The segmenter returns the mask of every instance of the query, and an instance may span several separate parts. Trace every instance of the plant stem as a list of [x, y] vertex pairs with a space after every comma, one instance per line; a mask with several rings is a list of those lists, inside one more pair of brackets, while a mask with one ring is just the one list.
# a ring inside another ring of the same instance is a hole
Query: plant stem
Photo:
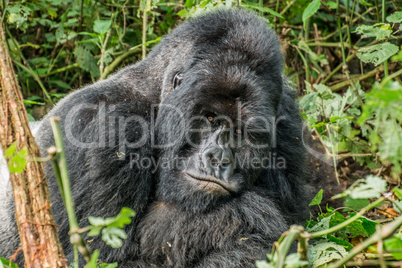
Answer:
[[50, 95], [42, 83], [38, 75], [29, 67], [27, 67], [17, 61], [13, 61], [15, 64], [31, 75], [34, 79], [39, 85], [44, 93], [46, 97], [52, 105], [53, 104], [54, 104], [52, 100]]
[[[382, 23], [385, 23], [385, 0], [382, 0]], [[384, 72], [385, 76], [388, 76], [389, 75], [388, 66], [388, 60], [385, 60], [384, 63]]]
[[366, 79], [375, 75], [376, 75], [377, 72], [379, 72], [383, 71], [383, 66], [381, 65], [372, 71], [360, 76], [357, 78], [353, 78], [334, 85], [329, 88], [334, 92], [336, 92], [340, 90], [344, 87], [349, 85], [357, 81], [362, 81]]
[[58, 166], [57, 164], [58, 171], [54, 174], [59, 174], [61, 178], [58, 178], [58, 181], [61, 181], [62, 185], [59, 189], [62, 189], [64, 193], [64, 198], [63, 200], [66, 208], [69, 221], [70, 229], [70, 240], [73, 245], [77, 245], [79, 251], [83, 256], [87, 263], [91, 260], [91, 254], [89, 248], [80, 234], [78, 233], [79, 227], [75, 212], [70, 183], [67, 166], [67, 162], [64, 150], [62, 135], [59, 122], [60, 118], [56, 117], [52, 117], [50, 120], [51, 126], [53, 131], [56, 148], [58, 159]]
[[[309, 60], [309, 56], [307, 52], [305, 52], [305, 59], [306, 73], [306, 81], [310, 83], [310, 77]], [[304, 39], [305, 42], [307, 43], [309, 39], [309, 35], [310, 19], [307, 19], [305, 26]]]
[[150, 0], [146, 0], [146, 6], [143, 11], [143, 16], [142, 27], [143, 25], [142, 34], [142, 59], [145, 59], [146, 55], [146, 45], [145, 47], [146, 39], [146, 33], [148, 17], [148, 12], [150, 9], [151, 2]]

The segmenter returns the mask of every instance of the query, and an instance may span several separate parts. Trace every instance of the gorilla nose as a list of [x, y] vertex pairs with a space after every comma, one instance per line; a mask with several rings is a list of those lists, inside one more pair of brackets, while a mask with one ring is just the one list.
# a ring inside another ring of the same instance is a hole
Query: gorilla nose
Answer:
[[228, 150], [217, 148], [211, 148], [206, 150], [203, 154], [203, 158], [204, 166], [210, 174], [217, 178], [217, 179], [221, 179], [227, 182], [233, 174], [234, 168], [234, 161], [232, 153]]

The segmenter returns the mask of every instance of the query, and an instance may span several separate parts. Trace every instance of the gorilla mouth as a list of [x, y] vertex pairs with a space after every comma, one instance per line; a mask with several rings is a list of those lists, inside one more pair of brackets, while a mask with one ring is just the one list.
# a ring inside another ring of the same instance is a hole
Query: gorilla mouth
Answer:
[[186, 172], [185, 173], [185, 174], [194, 179], [204, 182], [211, 182], [217, 185], [218, 185], [228, 192], [232, 193], [236, 193], [238, 189], [237, 184], [231, 184], [224, 181], [218, 179], [212, 176], [205, 176], [197, 174]]

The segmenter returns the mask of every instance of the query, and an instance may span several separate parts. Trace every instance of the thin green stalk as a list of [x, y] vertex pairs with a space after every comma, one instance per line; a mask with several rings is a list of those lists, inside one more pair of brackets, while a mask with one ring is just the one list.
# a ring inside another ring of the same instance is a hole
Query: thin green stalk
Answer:
[[38, 75], [29, 67], [27, 67], [17, 61], [13, 61], [13, 62], [25, 71], [30, 74], [39, 85], [44, 93], [46, 97], [52, 105], [53, 104], [54, 104], [52, 100], [50, 95], [42, 83]]
[[73, 246], [74, 252], [74, 268], [79, 268], [79, 260], [78, 251], [78, 247], [75, 243]]
[[[263, 0], [259, 0], [259, 7], [263, 7]], [[262, 16], [262, 11], [259, 11], [259, 15]]]
[[66, 203], [65, 199], [64, 192], [63, 184], [61, 178], [61, 172], [58, 164], [58, 160], [56, 154], [57, 154], [57, 150], [56, 147], [52, 146], [47, 149], [47, 152], [51, 158], [52, 165], [55, 175], [61, 196], [64, 204]]
[[[298, 47], [295, 46], [295, 47], [301, 58], [305, 66], [306, 70], [308, 69], [308, 63], [306, 59], [303, 54]], [[306, 82], [311, 82], [309, 81], [308, 81]]]
[[67, 71], [68, 70], [74, 68], [79, 67], [79, 64], [77, 63], [75, 63], [70, 65], [54, 70], [53, 72], [44, 74], [39, 77], [43, 78], [46, 77], [51, 76], [58, 73]]
[[106, 37], [102, 45], [101, 50], [101, 55], [99, 68], [100, 72], [100, 79], [101, 81], [103, 76], [102, 76], [104, 69], [104, 58], [106, 50], [106, 48], [110, 35], [111, 30], [109, 29], [106, 34]]
[[145, 47], [146, 39], [146, 35], [148, 16], [148, 12], [150, 8], [151, 2], [150, 0], [146, 0], [146, 6], [143, 11], [143, 16], [142, 27], [143, 25], [142, 34], [142, 59], [145, 59], [146, 55], [146, 45]]
[[[274, 22], [274, 28], [276, 31], [277, 27], [277, 23], [279, 18], [278, 19], [275, 15]], [[276, 5], [275, 11], [278, 13], [279, 9], [279, 4], [280, 2], [281, 1], [277, 0]], [[262, 13], [260, 10], [260, 15], [262, 15]], [[260, 0], [261, 3], [264, 1]], [[261, 6], [262, 8], [262, 3]]]
[[388, 81], [396, 77], [402, 76], [402, 69], [400, 69], [400, 70], [384, 78], [381, 83], [381, 86], [385, 85]]
[[352, 42], [350, 30], [350, 21], [349, 12], [350, 14], [349, 5], [349, 0], [346, 0], [346, 21], [347, 29], [348, 41], [349, 47], [352, 47]]
[[[346, 57], [345, 53], [344, 44], [343, 40], [341, 23], [339, 11], [339, 0], [337, 0], [337, 21], [341, 46], [342, 55], [343, 65], [342, 69], [346, 76], [349, 81], [350, 79], [349, 72], [347, 63], [346, 62]], [[357, 88], [353, 85], [355, 84], [351, 83], [352, 90], [353, 90], [357, 98], [361, 105], [362, 107], [364, 103], [362, 99], [359, 94]], [[348, 1], [350, 0], [346, 0]]]
[[375, 0], [375, 5], [377, 18], [377, 22], [380, 22], [380, 18], [378, 4], [378, 0]]
[[339, 0], [337, 0], [337, 12], [336, 10], [337, 16], [337, 24], [338, 26], [339, 36], [341, 44], [341, 48], [343, 63], [344, 66], [348, 66], [346, 64], [346, 59], [344, 45], [342, 34], [342, 29], [341, 25], [339, 9], [339, 4], [340, 6]]
[[48, 74], [52, 70], [54, 65], [57, 61], [59, 57], [60, 56], [62, 51], [64, 50], [65, 44], [63, 44], [63, 45], [59, 51], [57, 55], [54, 59], [52, 59], [48, 69], [46, 73]]
[[[343, 63], [339, 64], [336, 68], [334, 68], [330, 74], [328, 74], [322, 82], [324, 85], [328, 80], [329, 82], [329, 79], [341, 69], [343, 65]], [[346, 58], [346, 63], [347, 63], [356, 57], [356, 54], [354, 53], [350, 55], [349, 55], [347, 59]]]
[[12, 42], [13, 42], [15, 47], [16, 47], [19, 54], [24, 63], [28, 66], [27, 67], [20, 63], [20, 62], [13, 60], [14, 63], [22, 69], [28, 73], [34, 78], [41, 88], [44, 93], [46, 97], [52, 105], [54, 104], [52, 100], [50, 95], [46, 89], [43, 85], [39, 77], [32, 69], [29, 65], [28, 61], [25, 58], [23, 54], [20, 50], [18, 45], [7, 28], [6, 29], [7, 33]]
[[381, 204], [385, 199], [384, 197], [381, 197], [369, 205], [364, 208], [358, 213], [354, 216], [343, 222], [337, 225], [326, 230], [308, 234], [306, 238], [314, 238], [321, 237], [321, 236], [333, 233], [345, 227], [351, 223], [355, 221], [365, 214], [365, 213], [373, 208], [374, 208]]
[[354, 12], [355, 8], [356, 0], [353, 1], [353, 6], [352, 6], [350, 18], [349, 22], [349, 26], [352, 26], [353, 19], [353, 15], [356, 13]]
[[295, 4], [297, 0], [294, 0], [288, 4], [280, 13], [282, 15], [283, 15]]
[[[119, 66], [121, 62], [130, 56], [135, 54], [139, 52], [143, 44], [141, 44], [131, 48], [126, 52], [116, 58], [115, 59], [112, 63], [106, 66], [102, 75], [102, 79], [104, 79], [118, 66]], [[147, 46], [151, 44], [158, 43], [161, 39], [161, 37], [159, 37], [155, 39], [147, 42], [146, 41], [145, 46]]]
[[66, 208], [69, 221], [70, 231], [70, 240], [73, 245], [77, 245], [78, 250], [83, 256], [87, 263], [91, 260], [91, 254], [89, 249], [81, 235], [78, 233], [79, 227], [75, 212], [74, 204], [72, 196], [71, 188], [67, 166], [67, 162], [65, 154], [61, 130], [59, 120], [60, 122], [60, 118], [56, 117], [52, 117], [50, 121], [54, 136], [55, 145], [58, 158], [58, 165], [59, 173], [54, 172], [56, 175], [59, 174], [62, 185], [59, 189], [62, 189], [64, 194], [64, 203]]
[[[305, 52], [305, 57], [306, 75], [306, 81], [310, 83], [310, 77], [309, 60], [309, 56], [307, 52]], [[305, 42], [307, 43], [309, 39], [309, 35], [310, 19], [307, 19], [305, 26], [304, 39]]]
[[[385, 0], [382, 0], [382, 23], [385, 23], [385, 14], [386, 16], [385, 11], [386, 13], [385, 8]], [[385, 76], [388, 76], [389, 75], [388, 64], [388, 60], [385, 60], [384, 63], [384, 72]]]
[[[335, 174], [338, 185], [340, 185], [340, 181], [337, 168], [336, 157], [336, 153], [334, 149], [334, 146], [331, 146], [331, 149], [333, 161]], [[328, 125], [326, 125], [326, 127], [330, 140], [331, 144], [334, 145], [333, 138], [332, 140], [333, 135], [332, 135]]]
[[288, 233], [281, 243], [280, 243], [278, 251], [279, 258], [278, 263], [278, 267], [284, 267], [284, 265], [285, 259], [293, 243], [299, 236], [303, 231], [304, 233], [304, 228], [300, 226], [294, 225], [293, 224], [288, 232]]

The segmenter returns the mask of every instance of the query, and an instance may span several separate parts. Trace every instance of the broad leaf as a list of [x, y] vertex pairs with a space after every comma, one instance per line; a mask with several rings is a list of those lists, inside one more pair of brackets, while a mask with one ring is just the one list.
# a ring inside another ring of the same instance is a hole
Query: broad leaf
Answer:
[[320, 205], [321, 202], [323, 197], [323, 189], [320, 189], [320, 190], [313, 199], [310, 203], [309, 206], [318, 205]]
[[305, 24], [307, 20], [317, 12], [320, 7], [321, 3], [321, 1], [319, 0], [313, 0], [307, 7], [304, 11], [302, 17], [304, 30], [305, 28]]
[[106, 33], [110, 28], [112, 24], [112, 21], [110, 20], [95, 20], [93, 30], [100, 35], [102, 35]]
[[402, 23], [402, 11], [398, 11], [390, 15], [386, 18], [387, 21], [391, 23]]
[[398, 52], [399, 50], [398, 46], [395, 45], [388, 42], [384, 43], [378, 44], [368, 47], [359, 49], [357, 53], [357, 57], [362, 61], [366, 63], [372, 63], [376, 65], [376, 66], [380, 64]]

